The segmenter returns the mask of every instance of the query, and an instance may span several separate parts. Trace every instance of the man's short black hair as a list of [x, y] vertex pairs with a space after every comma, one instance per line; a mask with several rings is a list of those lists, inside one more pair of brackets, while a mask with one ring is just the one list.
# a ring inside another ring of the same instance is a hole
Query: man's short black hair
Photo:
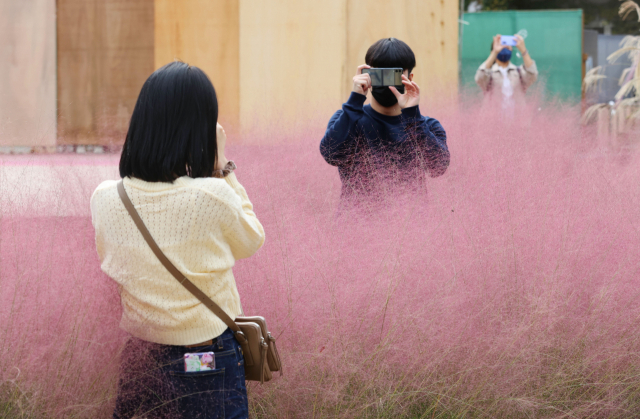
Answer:
[[414, 53], [408, 45], [402, 41], [395, 38], [383, 38], [373, 44], [367, 51], [365, 58], [365, 63], [371, 67], [382, 68], [389, 68], [400, 67], [407, 70], [411, 73], [412, 69], [416, 66], [416, 62]]
[[187, 175], [193, 178], [212, 176], [217, 158], [216, 130], [218, 115], [218, 104], [215, 89], [206, 74], [198, 68], [181, 62], [173, 62], [157, 70], [147, 79], [142, 88], [133, 112], [121, 156], [119, 168], [121, 177], [133, 177], [152, 182], [172, 182], [179, 177]]

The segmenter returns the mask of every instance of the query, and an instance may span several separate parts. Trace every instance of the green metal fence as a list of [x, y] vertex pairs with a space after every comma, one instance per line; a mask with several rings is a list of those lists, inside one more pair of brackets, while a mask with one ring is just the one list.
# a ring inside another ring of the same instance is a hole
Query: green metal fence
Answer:
[[[524, 30], [527, 35], [525, 41], [527, 48], [537, 65], [540, 75], [539, 80], [545, 83], [547, 95], [565, 100], [579, 100], [581, 96], [582, 70], [582, 43], [583, 21], [582, 10], [564, 10], [560, 11], [517, 11], [466, 13], [463, 16], [463, 33], [461, 50], [461, 85], [466, 88], [472, 88], [475, 73], [479, 65], [486, 60], [490, 52], [492, 37], [497, 34], [512, 35]], [[518, 66], [522, 63], [522, 59], [514, 53], [511, 61]]]

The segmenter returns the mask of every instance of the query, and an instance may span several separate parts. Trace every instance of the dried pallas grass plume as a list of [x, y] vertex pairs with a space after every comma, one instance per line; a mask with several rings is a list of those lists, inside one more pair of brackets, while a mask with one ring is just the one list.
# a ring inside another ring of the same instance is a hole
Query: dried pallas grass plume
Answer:
[[596, 91], [599, 86], [599, 81], [606, 78], [606, 75], [601, 74], [602, 66], [597, 66], [586, 73], [585, 77], [583, 81], [583, 89], [585, 94]]
[[[619, 79], [620, 88], [615, 96], [615, 108], [621, 107], [630, 109], [629, 118], [638, 118], [640, 114], [639, 100], [636, 96], [637, 92], [640, 92], [640, 68], [638, 64], [640, 61], [640, 36], [629, 35], [624, 37], [620, 44], [620, 49], [611, 54], [607, 57], [607, 61], [612, 64], [625, 55], [630, 59], [632, 65], [623, 71]], [[598, 66], [587, 73], [583, 82], [583, 88], [585, 93], [596, 90], [600, 80], [607, 77], [599, 73], [602, 71], [602, 67]], [[634, 11], [638, 12], [640, 22], [640, 7], [635, 1], [626, 1], [620, 6], [619, 13], [624, 20]], [[585, 112], [582, 118], [582, 123], [586, 124], [594, 120], [599, 110], [609, 105], [606, 104], [595, 104], [588, 108]]]
[[[597, 66], [586, 73], [582, 86], [583, 91], [585, 95], [597, 92], [601, 81], [607, 77], [605, 75], [601, 74], [602, 66]], [[598, 110], [608, 106], [605, 104], [597, 104], [588, 108], [583, 115], [581, 121], [583, 124], [587, 124], [593, 120], [594, 120], [597, 114]]]
[[599, 110], [603, 109], [608, 107], [608, 104], [604, 103], [600, 103], [591, 106], [585, 111], [581, 119], [581, 123], [585, 125], [595, 121]]
[[619, 15], [624, 19], [626, 19], [630, 13], [631, 14], [635, 10], [638, 15], [638, 20], [640, 23], [640, 7], [635, 1], [629, 0], [622, 3], [619, 9]]
[[637, 118], [640, 114], [640, 109], [637, 94], [640, 90], [640, 68], [638, 64], [640, 61], [640, 36], [629, 35], [623, 38], [620, 44], [621, 48], [608, 57], [608, 62], [613, 63], [621, 57], [627, 55], [631, 62], [631, 66], [623, 71], [619, 80], [620, 90], [615, 94], [616, 107], [627, 108], [631, 110], [629, 118]]
[[625, 37], [621, 42], [621, 49], [610, 55], [608, 59], [613, 62], [626, 54], [632, 62], [631, 66], [623, 71], [619, 80], [619, 84], [621, 87], [615, 96], [617, 106], [632, 109], [629, 118], [637, 118], [640, 113], [636, 92], [640, 92], [640, 69], [638, 65], [640, 61], [640, 37], [631, 35]]

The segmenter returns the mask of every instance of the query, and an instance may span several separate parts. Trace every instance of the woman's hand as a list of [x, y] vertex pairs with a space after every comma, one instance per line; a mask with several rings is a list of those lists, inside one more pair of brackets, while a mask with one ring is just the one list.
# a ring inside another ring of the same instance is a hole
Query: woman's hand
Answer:
[[215, 170], [223, 170], [228, 162], [225, 156], [226, 134], [222, 126], [218, 122], [216, 129], [217, 154], [217, 158], [215, 166]]
[[419, 105], [420, 99], [420, 91], [419, 87], [416, 83], [411, 81], [404, 75], [402, 75], [402, 82], [405, 88], [405, 93], [401, 94], [394, 86], [389, 86], [389, 88], [396, 97], [398, 101], [398, 105], [402, 109]]

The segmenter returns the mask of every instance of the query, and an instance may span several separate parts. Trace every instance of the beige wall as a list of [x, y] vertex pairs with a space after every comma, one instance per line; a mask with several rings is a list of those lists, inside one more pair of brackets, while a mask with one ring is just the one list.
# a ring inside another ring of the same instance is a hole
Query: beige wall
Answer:
[[215, 86], [220, 108], [220, 122], [226, 126], [237, 125], [240, 105], [239, 90], [239, 4], [237, 0], [155, 0], [155, 27], [154, 60], [156, 69], [168, 63], [178, 59], [200, 68], [207, 73]]
[[242, 126], [249, 129], [266, 124], [294, 128], [291, 124], [304, 123], [301, 118], [308, 118], [337, 109], [342, 102], [345, 87], [346, 29], [346, 4], [344, 0], [242, 0], [240, 10], [240, 107]]
[[57, 18], [58, 50], [58, 144], [121, 144], [124, 140], [133, 108], [142, 85], [153, 70], [154, 39], [153, 0], [58, 0]]
[[421, 96], [425, 98], [435, 94], [442, 95], [443, 90], [453, 98], [457, 95], [458, 71], [458, 2], [450, 0], [348, 0], [348, 47], [347, 66], [349, 74], [354, 73], [357, 66], [364, 63], [364, 57], [369, 46], [381, 38], [394, 37], [406, 42], [416, 54], [416, 67], [413, 71], [415, 82], [421, 87]]
[[0, 0], [0, 146], [54, 146], [56, 138], [56, 48], [55, 0]]
[[0, 0], [0, 145], [51, 145], [58, 144], [99, 144], [122, 143], [137, 96], [144, 81], [153, 70], [177, 58], [200, 67], [211, 77], [219, 96], [221, 122], [233, 133], [237, 127], [247, 130], [278, 127], [284, 136], [301, 128], [321, 129], [331, 115], [348, 97], [355, 68], [364, 61], [365, 50], [378, 39], [393, 36], [406, 41], [417, 54], [415, 79], [422, 88], [424, 98], [455, 96], [457, 88], [457, 2], [446, 0], [73, 0]]
[[351, 80], [357, 66], [363, 63], [366, 51], [371, 44], [384, 37], [395, 37], [407, 42], [416, 54], [417, 66], [414, 71], [415, 80], [421, 87], [423, 98], [433, 96], [455, 98], [457, 94], [458, 66], [458, 2], [441, 0], [326, 0], [321, 2], [309, 0], [240, 0], [240, 113], [243, 127], [250, 129], [267, 123], [296, 130], [296, 125], [315, 126], [318, 119], [325, 123], [347, 98], [352, 88]]

